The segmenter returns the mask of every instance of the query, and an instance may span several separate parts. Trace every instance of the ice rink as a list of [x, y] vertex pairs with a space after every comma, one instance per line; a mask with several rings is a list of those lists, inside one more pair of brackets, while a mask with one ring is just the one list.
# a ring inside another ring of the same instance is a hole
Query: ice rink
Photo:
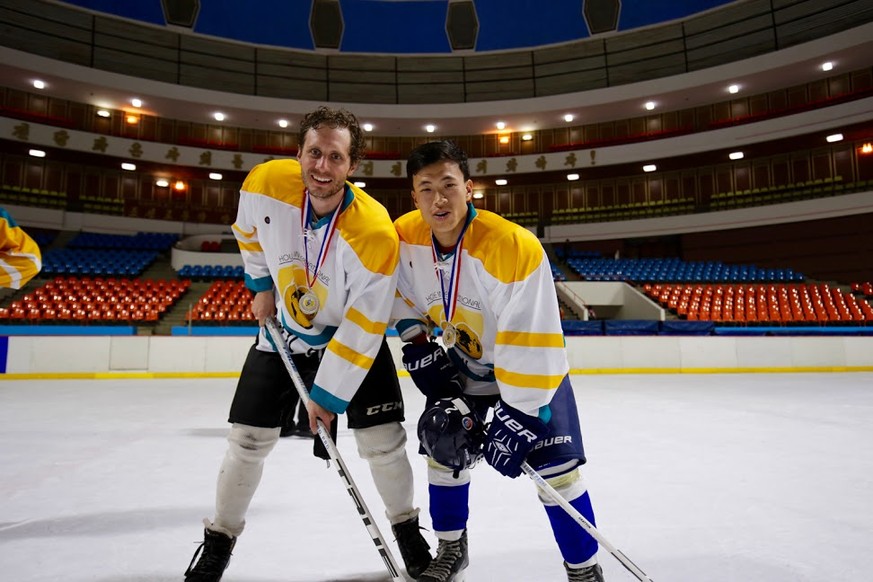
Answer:
[[[869, 558], [873, 549], [873, 373], [574, 376], [589, 463], [584, 470], [597, 514], [599, 530], [656, 582], [865, 582], [871, 579]], [[236, 380], [128, 380], [0, 381], [0, 579], [12, 582], [178, 582], [202, 536], [202, 518], [212, 515], [215, 477], [225, 449], [226, 413]], [[334, 468], [311, 456], [309, 439], [283, 438], [267, 461], [265, 474], [224, 582], [383, 581], [389, 578]], [[469, 582], [565, 581], [561, 559], [530, 480], [503, 478], [484, 463], [474, 469], [471, 497]], [[341, 421], [338, 446], [398, 561], [399, 555], [365, 464], [357, 458], [353, 438]], [[429, 528], [424, 461], [415, 455], [414, 422], [424, 403], [408, 379], [403, 379], [418, 504], [423, 508], [422, 524]], [[599, 555], [608, 582], [636, 579], [603, 549]]]

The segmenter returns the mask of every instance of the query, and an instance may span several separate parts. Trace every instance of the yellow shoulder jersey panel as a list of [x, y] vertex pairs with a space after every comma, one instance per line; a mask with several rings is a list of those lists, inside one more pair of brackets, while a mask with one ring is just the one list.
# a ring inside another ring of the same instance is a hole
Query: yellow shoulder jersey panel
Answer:
[[487, 272], [503, 283], [509, 283], [525, 279], [540, 266], [544, 258], [544, 251], [538, 239], [530, 231], [491, 212], [477, 209], [477, 215], [470, 225], [464, 237], [464, 250], [482, 262]]
[[400, 240], [409, 244], [431, 246], [431, 233], [430, 228], [422, 218], [419, 210], [414, 210], [405, 214], [396, 220], [394, 224], [399, 236]]
[[347, 182], [354, 195], [354, 199], [343, 211], [337, 222], [337, 228], [343, 238], [352, 248], [365, 268], [372, 272], [391, 275], [395, 272], [399, 257], [399, 243], [397, 234], [386, 208], [361, 189]]
[[299, 162], [295, 159], [290, 158], [267, 161], [254, 167], [249, 173], [242, 186], [242, 190], [254, 194], [261, 194], [298, 207], [302, 207], [305, 188], [302, 178]]

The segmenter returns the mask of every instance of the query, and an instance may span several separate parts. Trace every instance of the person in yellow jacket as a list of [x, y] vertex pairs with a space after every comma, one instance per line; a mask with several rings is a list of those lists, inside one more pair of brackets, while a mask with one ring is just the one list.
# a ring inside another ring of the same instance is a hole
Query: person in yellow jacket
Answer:
[[20, 289], [42, 269], [41, 252], [36, 242], [24, 231], [19, 227], [5, 209], [0, 208], [0, 287]]

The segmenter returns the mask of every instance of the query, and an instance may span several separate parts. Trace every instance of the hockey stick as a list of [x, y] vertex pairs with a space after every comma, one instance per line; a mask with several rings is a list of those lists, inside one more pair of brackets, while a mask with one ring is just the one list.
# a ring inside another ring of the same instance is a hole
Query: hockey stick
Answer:
[[549, 498], [559, 505], [603, 547], [607, 549], [615, 558], [641, 582], [652, 582], [652, 580], [623, 553], [612, 545], [597, 529], [536, 471], [526, 462], [522, 462], [521, 468]]
[[[352, 478], [328, 430], [320, 419], [316, 419], [318, 435], [333, 462], [351, 497], [365, 526], [394, 582], [405, 582], [405, 578], [400, 573], [399, 566], [389, 548], [385, 543], [380, 531]], [[266, 320], [265, 327], [277, 349], [294, 384], [302, 401], [306, 404], [309, 400], [309, 395], [304, 383], [291, 357], [291, 353], [279, 329], [278, 324], [273, 316]]]

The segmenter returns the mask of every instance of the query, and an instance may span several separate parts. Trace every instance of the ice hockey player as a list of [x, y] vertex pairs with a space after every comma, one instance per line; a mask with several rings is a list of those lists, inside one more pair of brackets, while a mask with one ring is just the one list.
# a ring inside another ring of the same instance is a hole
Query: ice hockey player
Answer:
[[[467, 529], [470, 467], [480, 453], [477, 443], [484, 441], [481, 453], [492, 467], [510, 479], [519, 476], [525, 460], [593, 524], [594, 512], [578, 466], [585, 462], [576, 403], [568, 375], [568, 366], [555, 288], [548, 259], [537, 238], [524, 228], [472, 205], [472, 187], [466, 154], [450, 141], [425, 143], [411, 151], [406, 166], [416, 209], [394, 221], [401, 243], [397, 298], [392, 316], [403, 341], [403, 364], [428, 403], [417, 428], [423, 449], [428, 454], [429, 510], [438, 543], [437, 554], [418, 582], [458, 582], [469, 562]], [[603, 582], [603, 573], [595, 555], [599, 545], [562, 508], [540, 493], [569, 581]], [[435, 323], [441, 328], [443, 348], [429, 337]], [[493, 415], [486, 431], [482, 423], [490, 409]]]
[[[283, 328], [295, 365], [311, 393], [308, 408], [310, 431], [315, 432], [317, 418], [336, 432], [336, 416], [345, 412], [361, 457], [367, 460], [408, 572], [416, 578], [432, 561], [428, 545], [419, 529], [418, 510], [413, 505], [413, 476], [405, 448], [404, 409], [396, 369], [384, 336], [396, 287], [398, 238], [385, 208], [347, 180], [363, 155], [364, 137], [356, 117], [345, 111], [322, 107], [306, 115], [300, 125], [298, 159], [275, 160], [258, 165], [248, 175], [241, 189], [237, 218], [233, 228], [244, 261], [246, 286], [253, 292], [252, 313], [262, 323], [274, 314]], [[205, 522], [205, 539], [186, 572], [186, 582], [218, 582], [227, 566], [233, 549], [246, 524], [246, 512], [258, 486], [266, 457], [279, 439], [284, 391], [295, 389], [267, 331], [262, 329], [244, 364], [230, 411], [229, 445], [218, 475], [215, 516]], [[315, 439], [316, 454], [327, 459], [321, 439]]]

